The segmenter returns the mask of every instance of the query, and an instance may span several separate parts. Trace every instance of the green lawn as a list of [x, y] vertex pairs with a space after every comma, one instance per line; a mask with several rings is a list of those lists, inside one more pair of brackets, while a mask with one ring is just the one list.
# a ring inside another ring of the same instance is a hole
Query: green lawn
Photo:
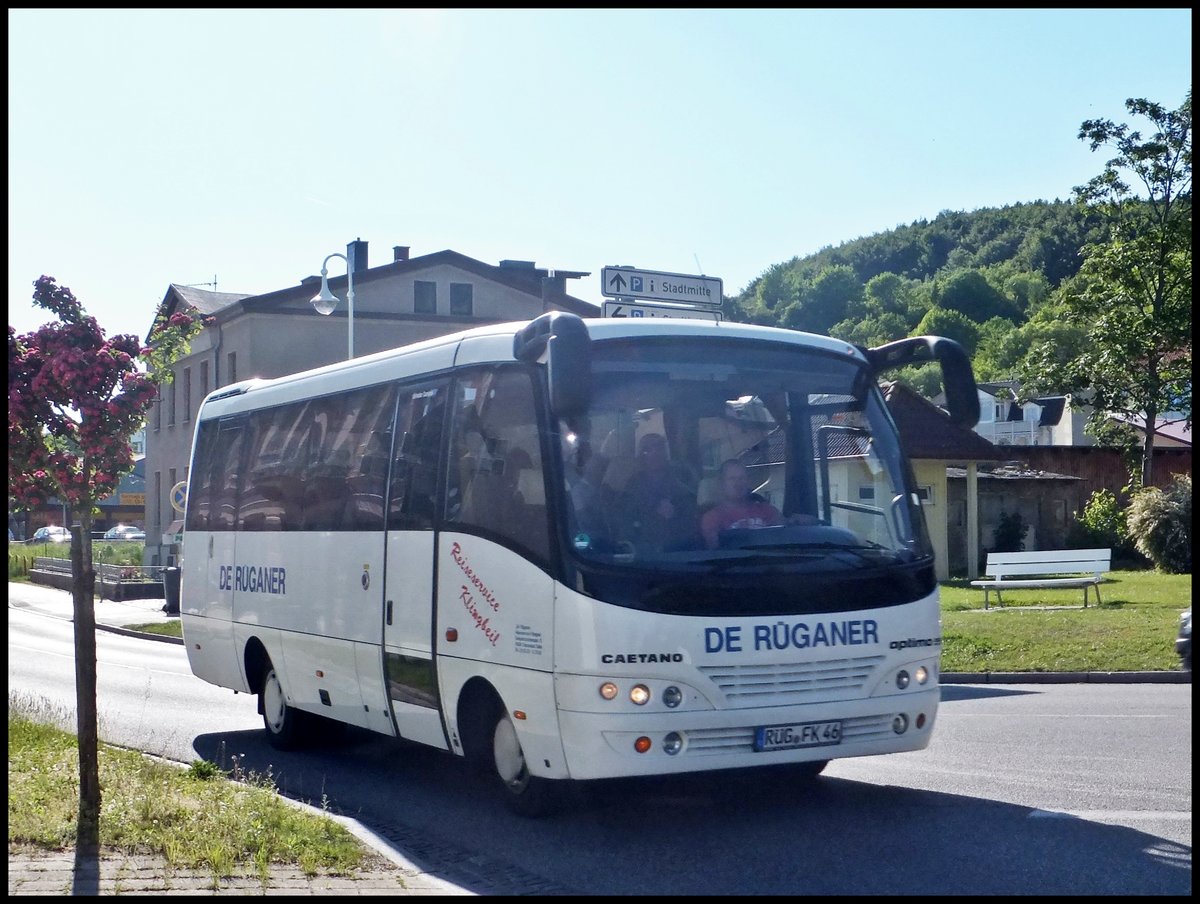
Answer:
[[1179, 613], [1191, 603], [1191, 575], [1172, 575], [1149, 571], [1111, 571], [1099, 589], [1103, 603], [1097, 606], [1093, 593], [1085, 610], [1082, 588], [1003, 590], [1004, 605], [998, 606], [992, 593], [991, 609], [984, 610], [984, 593], [965, 580], [946, 582], [940, 587], [943, 628], [942, 670], [947, 672], [1070, 671], [1148, 671], [1177, 670], [1180, 666], [1174, 647]]

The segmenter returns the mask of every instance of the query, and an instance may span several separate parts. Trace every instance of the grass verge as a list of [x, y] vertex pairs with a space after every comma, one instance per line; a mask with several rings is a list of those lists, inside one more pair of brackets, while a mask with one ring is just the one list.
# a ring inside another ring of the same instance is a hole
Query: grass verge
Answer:
[[1170, 575], [1151, 570], [1110, 572], [1099, 588], [1103, 603], [1098, 605], [1092, 593], [1088, 608], [1083, 608], [1083, 592], [1081, 588], [1003, 590], [1004, 605], [997, 606], [994, 593], [990, 610], [983, 609], [983, 591], [965, 580], [942, 583], [940, 590], [943, 636], [941, 669], [945, 672], [1069, 672], [1173, 671], [1181, 667], [1174, 646], [1181, 611], [1191, 603], [1191, 575]]
[[[100, 744], [99, 761], [102, 798], [100, 836], [103, 849], [163, 855], [171, 867], [206, 870], [215, 881], [231, 876], [236, 869], [252, 868], [265, 883], [272, 864], [295, 865], [309, 875], [351, 873], [363, 867], [370, 854], [353, 835], [334, 819], [296, 809], [276, 794], [271, 776], [240, 771], [236, 761], [228, 772], [209, 761], [196, 761], [187, 769], [146, 757], [139, 752]], [[9, 844], [56, 850], [74, 848], [78, 808], [78, 749], [75, 735], [54, 726], [71, 717], [54, 711], [45, 701], [9, 696]]]

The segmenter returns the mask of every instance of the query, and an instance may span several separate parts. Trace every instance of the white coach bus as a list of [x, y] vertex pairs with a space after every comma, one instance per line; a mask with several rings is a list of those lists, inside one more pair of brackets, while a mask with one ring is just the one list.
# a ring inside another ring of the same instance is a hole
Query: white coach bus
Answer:
[[486, 767], [514, 811], [535, 816], [552, 808], [570, 781], [789, 764], [799, 778], [816, 776], [830, 759], [922, 749], [929, 743], [939, 702], [940, 615], [933, 557], [914, 481], [876, 380], [881, 371], [908, 363], [939, 360], [952, 419], [971, 426], [979, 416], [970, 362], [957, 344], [938, 337], [912, 338], [869, 350], [831, 338], [760, 326], [678, 319], [594, 319], [554, 312], [527, 323], [486, 326], [275, 380], [249, 380], [211, 392], [200, 409], [192, 454], [182, 561], [181, 616], [191, 669], [208, 682], [258, 696], [267, 736], [276, 747], [295, 747], [337, 721], [441, 748]]

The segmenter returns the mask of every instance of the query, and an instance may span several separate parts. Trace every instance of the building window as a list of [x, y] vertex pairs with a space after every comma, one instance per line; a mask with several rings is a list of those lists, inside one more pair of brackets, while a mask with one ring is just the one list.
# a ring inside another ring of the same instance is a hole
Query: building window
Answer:
[[858, 496], [860, 500], [874, 500], [875, 496], [875, 488], [872, 486], [860, 486], [858, 489]]
[[168, 422], [168, 426], [174, 426], [176, 421], [176, 384], [173, 378], [169, 386], [169, 395]]
[[473, 316], [473, 284], [450, 283], [450, 315], [455, 316]]
[[203, 361], [200, 366], [200, 398], [202, 399], [208, 394], [209, 380], [209, 366], [207, 361]]
[[154, 475], [154, 487], [152, 517], [152, 528], [153, 532], [150, 536], [160, 535], [162, 532], [161, 528], [162, 524], [162, 511], [161, 507], [162, 497], [162, 489], [161, 472], [155, 470]]
[[184, 399], [184, 404], [183, 419], [184, 423], [190, 422], [191, 394], [191, 368], [189, 367], [184, 369], [184, 383], [183, 387]]
[[933, 486], [923, 485], [917, 487], [917, 496], [923, 505], [933, 505], [934, 501]]
[[414, 312], [420, 314], [436, 314], [436, 282], [417, 280], [414, 283]]
[[161, 429], [162, 413], [162, 387], [159, 383], [157, 396], [153, 404], [154, 411], [153, 422], [153, 428], [156, 432]]
[[236, 367], [236, 353], [230, 352], [228, 355], [228, 379], [227, 384], [231, 384], [237, 382]]

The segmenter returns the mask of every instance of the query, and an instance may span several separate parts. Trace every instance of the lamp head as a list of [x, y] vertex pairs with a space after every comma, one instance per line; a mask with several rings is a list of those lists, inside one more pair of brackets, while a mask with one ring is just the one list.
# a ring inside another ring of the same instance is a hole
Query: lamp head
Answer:
[[330, 291], [326, 277], [323, 273], [321, 288], [319, 293], [311, 299], [311, 303], [317, 312], [323, 315], [330, 315], [338, 303], [338, 298]]

